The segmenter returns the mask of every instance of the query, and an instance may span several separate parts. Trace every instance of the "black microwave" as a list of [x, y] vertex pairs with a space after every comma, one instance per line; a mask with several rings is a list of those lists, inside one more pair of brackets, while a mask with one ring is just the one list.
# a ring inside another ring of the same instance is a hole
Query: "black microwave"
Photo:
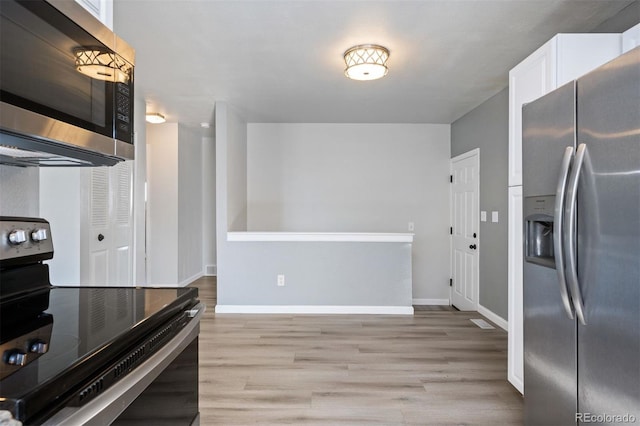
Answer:
[[0, 0], [0, 163], [21, 166], [88, 166], [113, 165], [120, 161], [134, 158], [134, 134], [133, 130], [134, 106], [134, 50], [81, 6], [72, 0]]

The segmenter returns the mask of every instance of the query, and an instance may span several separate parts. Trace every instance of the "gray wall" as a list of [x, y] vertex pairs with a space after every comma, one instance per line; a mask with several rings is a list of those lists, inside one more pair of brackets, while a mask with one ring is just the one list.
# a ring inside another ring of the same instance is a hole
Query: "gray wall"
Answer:
[[[318, 242], [228, 242], [225, 269], [234, 273], [218, 284], [224, 286], [224, 298], [217, 297], [220, 305], [291, 305], [308, 306], [318, 305], [341, 306], [411, 306], [411, 244], [404, 243]], [[277, 274], [285, 274], [285, 286], [277, 287]]]
[[[487, 211], [487, 222], [480, 222], [479, 297], [479, 304], [506, 320], [508, 316], [508, 282], [507, 271], [508, 201], [507, 197], [508, 177], [508, 87], [453, 123], [451, 129], [451, 158], [476, 148], [480, 148], [480, 211]], [[491, 223], [491, 211], [499, 211], [499, 223]]]
[[[216, 103], [215, 111], [216, 167], [216, 203], [218, 282], [217, 300], [220, 305], [314, 305], [409, 306], [411, 302], [411, 244], [401, 243], [249, 242], [227, 242], [227, 231], [247, 231], [247, 151], [247, 123], [231, 108], [225, 103]], [[277, 274], [285, 274], [287, 284], [283, 287], [277, 287]], [[273, 155], [265, 153], [265, 162]]]
[[226, 102], [217, 102], [215, 106], [215, 156], [216, 194], [217, 273], [217, 299], [219, 304], [226, 304], [230, 294], [237, 290], [238, 283], [235, 278], [236, 271], [233, 266], [239, 262], [244, 269], [252, 266], [234, 257], [234, 253], [230, 253], [227, 238], [227, 231], [246, 231], [246, 213], [247, 209], [246, 190], [246, 123], [233, 109], [229, 108]]
[[413, 296], [417, 304], [447, 302], [449, 295], [449, 204], [448, 163], [450, 152], [450, 126], [446, 124], [388, 124], [282, 123], [273, 124], [249, 123], [247, 137], [248, 231], [344, 232], [408, 232], [408, 222], [415, 223], [413, 251]]
[[614, 33], [623, 32], [634, 26], [640, 22], [640, 0], [637, 0], [622, 10], [617, 14], [603, 22], [596, 27], [591, 32], [605, 33], [609, 32]]

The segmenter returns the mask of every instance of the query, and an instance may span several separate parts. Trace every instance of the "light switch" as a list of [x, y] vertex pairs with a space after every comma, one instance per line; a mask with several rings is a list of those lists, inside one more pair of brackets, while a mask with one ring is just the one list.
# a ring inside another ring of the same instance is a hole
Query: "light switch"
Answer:
[[485, 211], [481, 211], [481, 215], [480, 218], [481, 222], [486, 222], [487, 220], [487, 212]]
[[492, 221], [493, 223], [497, 223], [499, 221], [498, 218], [498, 211], [492, 211]]

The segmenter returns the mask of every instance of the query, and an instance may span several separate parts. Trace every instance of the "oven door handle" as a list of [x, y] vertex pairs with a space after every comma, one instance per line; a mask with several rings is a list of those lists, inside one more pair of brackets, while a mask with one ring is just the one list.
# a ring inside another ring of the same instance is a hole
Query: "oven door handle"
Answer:
[[47, 420], [43, 425], [48, 426], [104, 425], [112, 423], [169, 365], [199, 334], [199, 322], [205, 311], [205, 304], [199, 303], [187, 312], [196, 312], [188, 324], [170, 341], [147, 360], [115, 384], [107, 389], [99, 396], [80, 407], [66, 407]]

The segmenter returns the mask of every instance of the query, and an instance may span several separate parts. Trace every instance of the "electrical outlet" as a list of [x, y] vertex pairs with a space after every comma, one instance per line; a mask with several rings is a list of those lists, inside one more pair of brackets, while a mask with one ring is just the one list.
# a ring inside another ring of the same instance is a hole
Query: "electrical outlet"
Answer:
[[414, 222], [409, 222], [408, 225], [408, 231], [412, 232], [413, 230], [414, 232], [415, 227]]
[[284, 274], [281, 274], [277, 275], [277, 286], [285, 286], [285, 276]]

